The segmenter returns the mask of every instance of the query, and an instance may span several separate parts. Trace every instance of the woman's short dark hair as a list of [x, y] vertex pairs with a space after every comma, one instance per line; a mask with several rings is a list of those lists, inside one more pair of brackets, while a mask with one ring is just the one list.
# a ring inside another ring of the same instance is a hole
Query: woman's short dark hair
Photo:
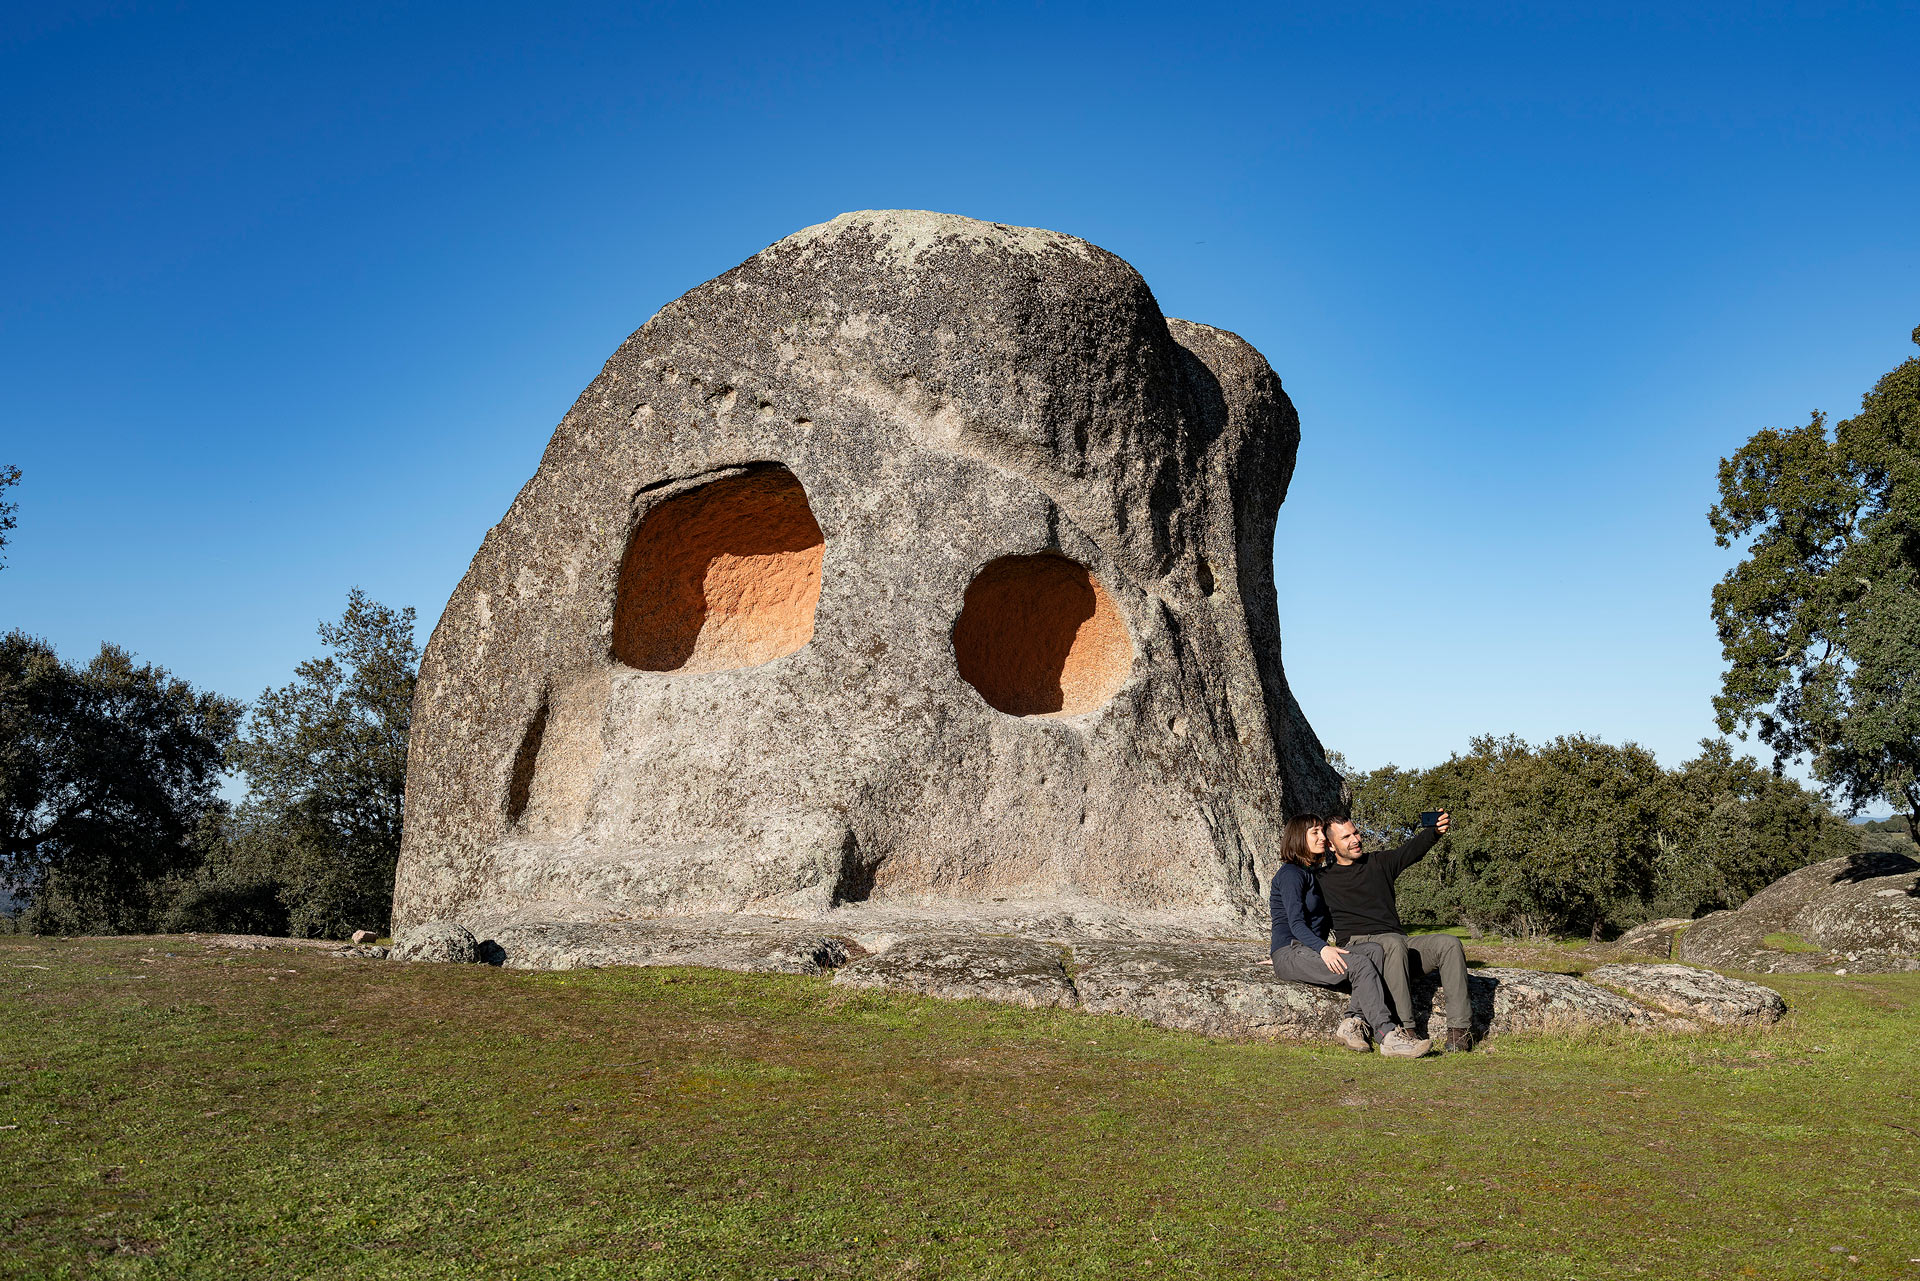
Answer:
[[1325, 821], [1321, 816], [1313, 814], [1296, 814], [1289, 819], [1284, 828], [1280, 846], [1281, 860], [1311, 869], [1317, 865], [1321, 857], [1308, 850], [1307, 833], [1315, 827], [1325, 828]]

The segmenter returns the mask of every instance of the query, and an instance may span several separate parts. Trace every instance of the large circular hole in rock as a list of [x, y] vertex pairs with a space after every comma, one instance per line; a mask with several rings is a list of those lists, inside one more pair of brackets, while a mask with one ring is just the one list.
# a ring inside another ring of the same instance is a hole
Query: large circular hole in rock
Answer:
[[1085, 566], [1058, 554], [1001, 557], [984, 566], [969, 586], [952, 637], [959, 673], [996, 709], [1014, 715], [1073, 715], [1093, 710], [1107, 701], [1126, 679], [1132, 666], [1132, 646], [1126, 627], [1112, 599]]
[[630, 542], [619, 574], [611, 649], [616, 659], [641, 670], [703, 672], [755, 666], [797, 651], [811, 639], [820, 590], [824, 540], [799, 481], [785, 466], [764, 465], [668, 499], [649, 511]]

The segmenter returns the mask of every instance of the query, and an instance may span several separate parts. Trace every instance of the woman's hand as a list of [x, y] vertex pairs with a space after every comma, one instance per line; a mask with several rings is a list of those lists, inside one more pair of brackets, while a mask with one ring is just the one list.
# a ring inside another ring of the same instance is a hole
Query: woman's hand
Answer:
[[1345, 974], [1348, 970], [1344, 959], [1347, 954], [1347, 950], [1329, 944], [1322, 949], [1319, 954], [1325, 966], [1331, 971], [1338, 974]]

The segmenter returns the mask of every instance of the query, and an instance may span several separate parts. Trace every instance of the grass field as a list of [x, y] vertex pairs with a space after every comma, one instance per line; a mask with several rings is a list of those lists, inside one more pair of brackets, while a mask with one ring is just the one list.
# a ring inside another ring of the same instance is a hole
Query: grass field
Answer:
[[[1407, 1063], [1325, 1048], [1222, 1044], [1100, 1017], [839, 992], [822, 980], [652, 969], [525, 974], [478, 967], [402, 966], [289, 952], [226, 953], [179, 940], [0, 940], [0, 1277], [829, 1277], [1218, 1276], [1387, 1277], [1920, 1276], [1920, 976], [1770, 978], [1794, 1009], [1771, 1033], [1494, 1040], [1475, 1053]], [[1579, 969], [1583, 950], [1474, 944], [1478, 959]]]

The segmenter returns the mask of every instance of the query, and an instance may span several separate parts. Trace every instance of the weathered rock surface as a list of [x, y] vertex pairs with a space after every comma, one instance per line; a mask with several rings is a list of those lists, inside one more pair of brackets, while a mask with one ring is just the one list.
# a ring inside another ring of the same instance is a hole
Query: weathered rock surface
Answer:
[[1327, 1038], [1343, 1016], [1349, 998], [1345, 993], [1274, 979], [1260, 947], [1243, 945], [1090, 943], [1074, 945], [1071, 949], [1081, 1006], [1090, 1012], [1129, 1015], [1154, 1025], [1229, 1039], [1299, 1040]]
[[[1502, 967], [1483, 967], [1469, 973], [1470, 998], [1473, 1005], [1472, 1023], [1478, 1035], [1518, 1032], [1539, 1033], [1613, 1027], [1642, 1029], [1672, 1025], [1671, 1021], [1595, 984], [1570, 975]], [[1431, 979], [1414, 987], [1416, 1011], [1425, 1013], [1422, 1025], [1432, 1035], [1446, 1025], [1446, 1004]]]
[[[866, 936], [873, 949], [820, 933], [815, 925], [766, 918], [720, 917], [621, 923], [543, 923], [506, 926], [480, 946], [495, 961], [519, 969], [565, 969], [612, 965], [692, 965], [743, 971], [819, 974], [831, 971], [836, 987], [889, 990], [947, 999], [978, 999], [1036, 1008], [1067, 1008], [1132, 1017], [1157, 1026], [1234, 1040], [1307, 1041], [1329, 1038], [1347, 1008], [1347, 993], [1274, 979], [1259, 943], [1224, 940], [1053, 940], [1008, 934], [984, 935], [933, 931]], [[1489, 967], [1469, 976], [1478, 1035], [1607, 1027], [1651, 1028], [1687, 1026], [1657, 1004], [1643, 1005], [1594, 983], [1567, 975]], [[1415, 983], [1416, 1023], [1431, 1030], [1444, 1026], [1445, 1005], [1430, 975]]]
[[1642, 1002], [1689, 1020], [1726, 1025], [1762, 1025], [1777, 1022], [1784, 1014], [1787, 1006], [1778, 993], [1757, 984], [1687, 965], [1622, 963], [1597, 967], [1585, 976], [1589, 981], [1624, 990]]
[[1622, 951], [1632, 951], [1671, 958], [1676, 936], [1692, 923], [1689, 918], [1662, 918], [1635, 926], [1625, 931], [1613, 944]]
[[1072, 1007], [1078, 1003], [1074, 982], [1064, 966], [1065, 949], [1055, 945], [1011, 937], [935, 936], [902, 940], [882, 952], [850, 962], [833, 976], [835, 985], [858, 988], [883, 988], [951, 999], [982, 999], [1034, 1008]]
[[395, 961], [442, 963], [472, 963], [481, 959], [477, 941], [466, 927], [456, 922], [437, 920], [420, 923], [396, 933], [389, 955]]
[[610, 966], [696, 966], [743, 972], [819, 974], [845, 963], [849, 954], [845, 942], [811, 929], [775, 919], [731, 916], [714, 918], [590, 924], [556, 922], [509, 925], [497, 930], [482, 946], [483, 957], [512, 969], [556, 970]]
[[[1848, 971], [1854, 973], [1920, 970], [1920, 863], [1896, 853], [1862, 853], [1801, 868], [1753, 895], [1739, 910], [1715, 913], [1691, 923], [1677, 941], [1679, 960], [1713, 967], [1769, 973]], [[1770, 935], [1790, 944], [1797, 940], [1809, 950], [1788, 950], [1767, 941]]]
[[938, 905], [1045, 899], [1233, 925], [1257, 916], [1284, 809], [1331, 807], [1340, 787], [1285, 683], [1274, 598], [1272, 536], [1299, 440], [1296, 413], [1264, 358], [1229, 332], [1163, 317], [1144, 281], [1121, 259], [1068, 235], [897, 210], [846, 215], [790, 237], [664, 308], [624, 343], [557, 427], [537, 472], [484, 542], [432, 635], [416, 692], [395, 925], [442, 919], [605, 921], [736, 912], [804, 919], [843, 903]]

